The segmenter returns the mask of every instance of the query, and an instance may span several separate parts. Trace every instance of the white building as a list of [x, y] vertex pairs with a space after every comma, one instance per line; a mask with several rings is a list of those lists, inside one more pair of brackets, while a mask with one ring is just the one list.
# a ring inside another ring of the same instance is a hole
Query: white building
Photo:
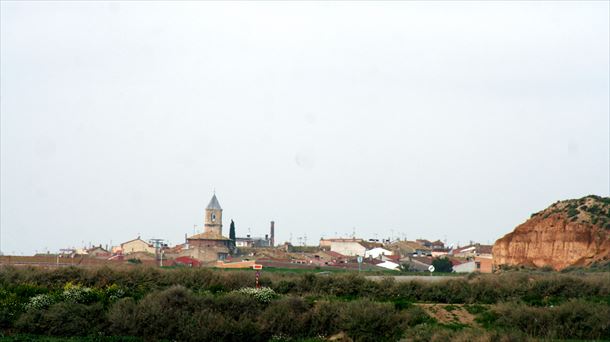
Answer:
[[393, 252], [380, 247], [377, 247], [366, 251], [365, 253], [365, 257], [377, 258], [378, 258], [383, 255], [393, 255]]
[[476, 270], [476, 266], [475, 261], [472, 261], [468, 262], [453, 266], [453, 271], [457, 273], [470, 273], [475, 271]]
[[381, 267], [392, 270], [399, 270], [399, 264], [389, 261], [384, 261], [384, 262], [377, 264], [376, 265], [376, 266]]

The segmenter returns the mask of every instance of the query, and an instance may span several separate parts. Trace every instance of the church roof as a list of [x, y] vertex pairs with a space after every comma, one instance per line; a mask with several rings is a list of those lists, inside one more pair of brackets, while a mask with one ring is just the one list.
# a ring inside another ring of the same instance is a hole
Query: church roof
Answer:
[[215, 194], [214, 194], [212, 198], [206, 208], [207, 209], [209, 209], [222, 210], [222, 209]]
[[197, 234], [192, 236], [187, 239], [191, 239], [196, 240], [194, 239], [203, 240], [230, 240], [230, 239], [223, 236], [215, 231], [211, 230], [203, 233]]

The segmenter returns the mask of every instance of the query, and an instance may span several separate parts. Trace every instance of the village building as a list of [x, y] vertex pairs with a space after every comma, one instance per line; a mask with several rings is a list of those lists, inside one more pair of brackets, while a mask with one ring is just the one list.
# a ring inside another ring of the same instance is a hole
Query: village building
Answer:
[[258, 237], [252, 237], [249, 235], [245, 236], [247, 237], [236, 237], [235, 244], [236, 247], [250, 248], [261, 247], [271, 247], [272, 245], [271, 241], [267, 235], [266, 234], [264, 238]]
[[270, 234], [265, 234], [264, 238], [260, 237], [253, 237], [249, 234], [245, 237], [235, 237], [235, 246], [245, 248], [257, 248], [274, 247], [275, 223], [274, 221], [270, 221]]
[[494, 246], [488, 245], [482, 245], [478, 243], [470, 244], [466, 246], [458, 248], [452, 251], [452, 256], [460, 258], [465, 258], [474, 259], [474, 257], [483, 257], [492, 258], [492, 247]]
[[187, 238], [187, 242], [188, 248], [183, 249], [180, 253], [181, 256], [188, 256], [203, 262], [209, 262], [219, 260], [225, 260], [230, 253], [231, 241], [230, 239], [222, 235], [222, 209], [215, 193], [205, 209], [204, 226], [204, 232]]
[[387, 246], [388, 249], [390, 249], [403, 256], [427, 256], [432, 255], [432, 250], [430, 247], [426, 247], [422, 244], [415, 241], [397, 241]]
[[332, 242], [353, 242], [362, 243], [363, 241], [362, 239], [352, 238], [329, 238], [325, 239], [321, 238], [319, 243], [319, 247], [321, 250], [330, 251]]
[[446, 256], [449, 254], [450, 250], [448, 249], [442, 248], [444, 249], [432, 249], [431, 253], [432, 257], [441, 257]]
[[365, 252], [365, 257], [370, 258], [379, 258], [382, 256], [388, 255], [392, 255], [393, 253], [392, 251], [379, 247], [375, 247]]
[[153, 245], [143, 240], [138, 236], [138, 238], [125, 242], [121, 244], [120, 253], [125, 254], [129, 254], [139, 252], [143, 252], [148, 253], [155, 254], [156, 250]]
[[338, 253], [347, 256], [364, 256], [366, 251], [366, 247], [362, 243], [355, 240], [346, 240], [342, 241], [338, 240], [332, 240], [330, 246], [330, 251]]
[[108, 258], [111, 256], [111, 252], [105, 249], [100, 245], [99, 246], [95, 246], [88, 249], [87, 250], [87, 255], [91, 257], [98, 258]]

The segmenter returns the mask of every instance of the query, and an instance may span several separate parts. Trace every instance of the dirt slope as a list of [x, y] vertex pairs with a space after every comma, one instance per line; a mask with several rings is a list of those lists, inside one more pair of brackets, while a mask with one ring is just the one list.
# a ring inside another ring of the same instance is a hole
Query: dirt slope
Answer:
[[533, 214], [531, 218], [511, 232], [495, 242], [493, 249], [494, 263], [497, 267], [501, 265], [521, 265], [542, 267], [547, 266], [560, 270], [569, 266], [586, 266], [596, 261], [606, 260], [610, 259], [610, 199], [597, 196], [588, 196], [580, 199], [561, 201], [557, 202], [541, 212]]

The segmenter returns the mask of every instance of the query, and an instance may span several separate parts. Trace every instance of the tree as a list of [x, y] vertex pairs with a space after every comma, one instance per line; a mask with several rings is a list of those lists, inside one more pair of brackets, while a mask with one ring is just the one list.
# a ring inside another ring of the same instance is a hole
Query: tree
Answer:
[[447, 258], [437, 258], [432, 261], [432, 265], [434, 266], [435, 270], [435, 272], [438, 272], [449, 273], [453, 271], [453, 267], [451, 261]]
[[229, 235], [230, 240], [232, 240], [234, 244], [236, 240], [235, 225], [233, 220], [231, 220]]

